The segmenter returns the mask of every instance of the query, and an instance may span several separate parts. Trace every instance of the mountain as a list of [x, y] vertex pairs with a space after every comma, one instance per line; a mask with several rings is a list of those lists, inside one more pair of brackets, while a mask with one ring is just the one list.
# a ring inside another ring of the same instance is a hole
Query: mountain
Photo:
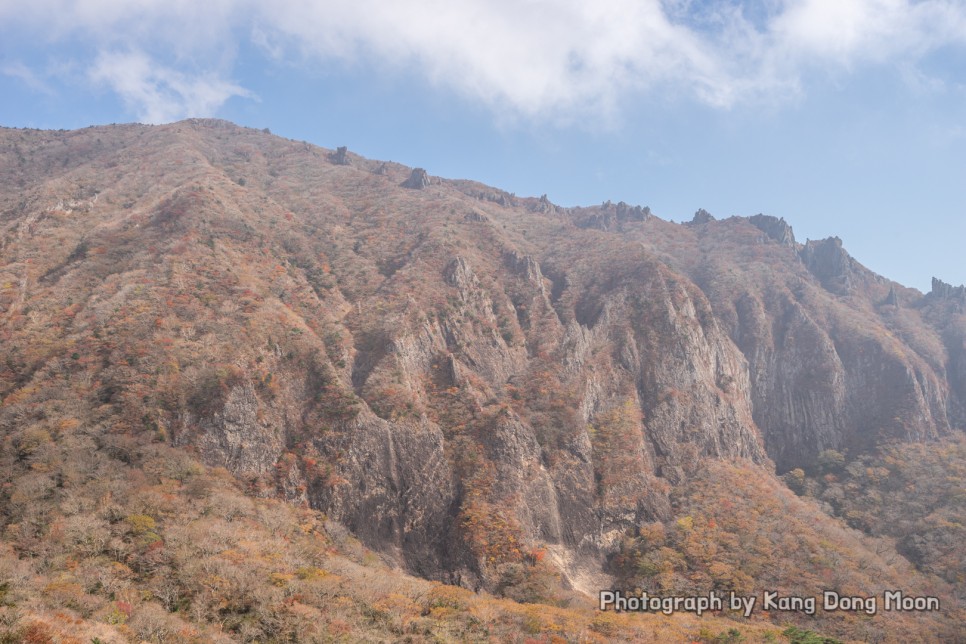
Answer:
[[[866, 596], [892, 589], [944, 599], [939, 613], [774, 613], [735, 623], [740, 630], [789, 625], [862, 640], [954, 638], [963, 622], [966, 383], [966, 289], [936, 280], [927, 295], [874, 274], [851, 257], [837, 238], [799, 243], [786, 221], [765, 215], [718, 220], [701, 210], [689, 224], [674, 224], [623, 202], [575, 209], [356, 155], [344, 148], [330, 151], [220, 121], [192, 120], [164, 126], [120, 125], [73, 131], [0, 130], [0, 460], [0, 525], [5, 550], [0, 580], [35, 619], [19, 618], [17, 634], [59, 609], [91, 629], [122, 625], [116, 636], [164, 639], [142, 623], [248, 640], [273, 638], [273, 618], [308, 640], [305, 622], [350, 640], [380, 637], [501, 638], [495, 624], [547, 638], [587, 634], [586, 597], [613, 586], [667, 595], [709, 592], [819, 594], [825, 589]], [[487, 632], [443, 631], [486, 597], [413, 579], [409, 575], [569, 611], [555, 623], [512, 621], [516, 604], [489, 599]], [[407, 591], [365, 588], [355, 567], [367, 563]], [[624, 622], [600, 612], [594, 637], [627, 637]], [[364, 603], [368, 593], [381, 599], [335, 616], [319, 596]], [[699, 620], [674, 635], [714, 637], [718, 622]], [[884, 507], [896, 507], [894, 520], [878, 521]], [[427, 591], [450, 599], [425, 601]]]

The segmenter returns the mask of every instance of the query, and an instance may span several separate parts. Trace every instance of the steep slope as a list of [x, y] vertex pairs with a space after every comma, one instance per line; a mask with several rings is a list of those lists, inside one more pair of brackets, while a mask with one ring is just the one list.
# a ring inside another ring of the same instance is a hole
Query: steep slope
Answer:
[[710, 302], [715, 318], [747, 360], [754, 419], [764, 438], [766, 450], [781, 471], [813, 462], [825, 448], [865, 451], [886, 438], [921, 440], [938, 436], [963, 425], [962, 402], [966, 394], [957, 375], [961, 367], [962, 301], [938, 288], [926, 296], [870, 272], [848, 255], [837, 238], [797, 245], [791, 227], [776, 218], [760, 215], [749, 218], [733, 217], [723, 221], [701, 218], [683, 227], [651, 219], [642, 224], [624, 224], [621, 236], [640, 243], [665, 263], [697, 284]]
[[[581, 209], [560, 209], [545, 199], [520, 199], [468, 181], [443, 181], [398, 165], [368, 161], [342, 149], [334, 153], [217, 121], [189, 121], [162, 127], [116, 126], [71, 132], [2, 131], [0, 153], [0, 314], [3, 320], [0, 419], [8, 455], [32, 467], [35, 448], [85, 427], [169, 443], [235, 475], [252, 496], [275, 496], [325, 512], [365, 542], [421, 576], [529, 600], [552, 599], [553, 576], [586, 593], [610, 585], [608, 563], [643, 525], [677, 520], [676, 495], [699, 483], [708, 459], [748, 462], [755, 472], [813, 466], [824, 450], [866, 452], [886, 438], [934, 439], [962, 425], [966, 389], [963, 304], [957, 290], [942, 284], [925, 296], [872, 274], [848, 256], [835, 239], [799, 245], [785, 223], [765, 217], [716, 221], [706, 213], [687, 227], [662, 221], [645, 209], [621, 204]], [[895, 574], [858, 538], [844, 547], [888, 578]], [[4, 491], [4, 524], [16, 523], [11, 491]], [[59, 474], [37, 470], [38, 486], [56, 486]]]

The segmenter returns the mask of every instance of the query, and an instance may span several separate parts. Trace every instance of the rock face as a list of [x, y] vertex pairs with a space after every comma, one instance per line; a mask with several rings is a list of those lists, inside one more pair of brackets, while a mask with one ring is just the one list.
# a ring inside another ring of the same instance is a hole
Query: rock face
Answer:
[[615, 215], [619, 221], [646, 221], [650, 216], [650, 209], [639, 205], [631, 206], [620, 200], [615, 208]]
[[460, 556], [455, 506], [458, 502], [458, 480], [446, 455], [443, 435], [438, 427], [426, 422], [388, 422], [364, 411], [341, 432], [315, 440], [315, 447], [323, 454], [339, 454], [341, 462], [338, 475], [343, 482], [336, 486], [314, 485], [309, 489], [309, 500], [314, 506], [321, 507], [376, 549], [393, 553], [419, 574], [456, 581], [465, 581], [473, 576]]
[[966, 302], [966, 286], [962, 285], [955, 287], [937, 278], [933, 277], [930, 295], [935, 298], [942, 300], [950, 300]]
[[578, 226], [585, 228], [596, 228], [601, 230], [612, 231], [621, 229], [626, 224], [633, 222], [645, 222], [652, 216], [649, 207], [631, 206], [622, 201], [614, 204], [608, 200], [597, 209], [576, 209], [576, 218]]
[[[946, 374], [957, 362], [939, 346], [955, 347], [947, 332], [939, 332], [931, 348], [917, 342], [909, 346], [896, 342], [896, 318], [881, 319], [869, 314], [890, 296], [884, 281], [851, 259], [837, 238], [808, 243], [800, 250], [801, 264], [795, 266], [795, 249], [773, 246], [770, 257], [785, 264], [783, 271], [736, 282], [730, 273], [702, 273], [702, 289], [709, 294], [715, 314], [748, 361], [753, 413], [768, 453], [781, 471], [811, 465], [822, 450], [829, 449], [858, 453], [869, 449], [880, 441], [895, 438], [920, 440], [940, 436], [958, 421], [960, 392]], [[719, 241], [724, 252], [733, 252], [726, 228]], [[708, 251], [707, 261], [715, 261], [716, 253]], [[921, 333], [905, 326], [903, 334]], [[847, 304], [841, 296], [853, 298]], [[886, 309], [882, 315], [895, 316]], [[740, 230], [735, 221], [734, 234]]]
[[703, 224], [716, 220], [710, 213], [703, 209], [698, 209], [695, 213], [691, 221], [692, 224], [697, 225]]
[[531, 212], [548, 213], [555, 213], [557, 210], [557, 206], [550, 202], [546, 194], [543, 194], [536, 202], [529, 205], [528, 208]]
[[420, 168], [416, 168], [412, 170], [409, 178], [401, 184], [403, 187], [413, 189], [422, 189], [432, 184], [426, 170]]
[[[797, 245], [786, 221], [762, 215], [713, 222], [714, 236], [652, 217], [648, 208], [609, 202], [594, 208], [557, 208], [548, 202], [448, 181], [420, 194], [367, 172], [336, 172], [316, 150], [245, 129], [232, 130], [232, 144], [262, 150], [273, 165], [264, 168], [221, 150], [224, 129], [191, 122], [153, 128], [92, 129], [73, 134], [0, 131], [36, 152], [21, 163], [1, 145], [0, 178], [21, 188], [0, 191], [0, 312], [4, 317], [0, 390], [5, 406], [41, 404], [69, 383], [82, 383], [71, 403], [127, 431], [155, 431], [231, 472], [253, 490], [309, 504], [350, 528], [364, 542], [423, 576], [491, 589], [501, 582], [501, 566], [521, 561], [531, 549], [547, 546], [575, 586], [579, 570], [597, 570], [642, 523], [671, 516], [671, 490], [693, 478], [699, 458], [742, 459], [781, 471], [811, 465], [826, 448], [859, 453], [888, 438], [927, 440], [946, 433], [966, 417], [966, 329], [958, 308], [966, 290], [936, 280], [928, 297], [902, 290], [903, 309], [879, 306], [897, 293], [851, 258], [837, 238]], [[67, 213], [47, 208], [96, 184], [98, 197], [84, 212]], [[168, 158], [170, 163], [133, 164], [130, 172], [94, 172], [116, 158]], [[418, 167], [401, 186], [417, 190], [434, 184]], [[75, 166], [46, 157], [64, 147]], [[230, 178], [250, 176], [245, 190]], [[712, 221], [699, 210], [695, 224]]]
[[831, 292], [842, 295], [848, 294], [853, 287], [854, 267], [854, 261], [848, 253], [844, 250], [841, 239], [837, 237], [831, 237], [824, 240], [815, 241], [811, 240], [807, 241], [801, 252], [802, 261], [811, 273], [817, 277], [825, 288]]
[[[251, 383], [245, 383], [230, 389], [221, 408], [210, 415], [199, 418], [198, 435], [194, 442], [208, 461], [217, 463], [232, 471], [247, 475], [262, 475], [273, 471], [284, 446], [284, 424], [268, 422], [258, 414], [259, 400]], [[186, 424], [192, 424], [190, 419]]]
[[934, 436], [948, 428], [944, 388], [941, 382], [914, 354], [894, 355], [874, 337], [869, 336], [860, 328], [823, 329], [809, 313], [794, 302], [786, 300], [777, 306], [785, 312], [776, 318], [757, 297], [748, 296], [738, 302], [740, 344], [750, 363], [756, 424], [763, 430], [767, 449], [781, 471], [808, 464], [824, 449], [863, 451], [891, 435], [904, 438]]
[[[466, 193], [479, 200], [497, 204], [506, 208], [512, 207], [516, 201], [515, 196], [511, 193], [489, 189], [476, 189], [470, 190]], [[541, 207], [535, 208], [538, 212]]]
[[333, 164], [346, 166], [351, 165], [351, 161], [347, 155], [347, 147], [341, 146], [333, 153], [329, 155], [329, 159]]
[[885, 305], [897, 307], [899, 306], [899, 299], [894, 285], [890, 285], [890, 288], [887, 296], [884, 302]]
[[782, 218], [778, 218], [762, 214], [758, 214], [748, 218], [749, 222], [767, 234], [772, 239], [783, 245], [790, 246], [795, 246], [795, 241], [794, 234], [791, 226]]

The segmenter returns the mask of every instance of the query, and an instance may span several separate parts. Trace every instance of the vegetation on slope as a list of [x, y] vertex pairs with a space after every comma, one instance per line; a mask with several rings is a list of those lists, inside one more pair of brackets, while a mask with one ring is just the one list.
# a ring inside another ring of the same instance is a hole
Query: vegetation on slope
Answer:
[[[0, 467], [4, 523], [0, 557], [0, 642], [252, 642], [465, 641], [500, 642], [691, 641], [704, 632], [724, 632], [735, 627], [725, 619], [596, 613], [588, 602], [571, 601], [568, 607], [520, 603], [413, 578], [387, 567], [382, 559], [320, 513], [276, 500], [255, 497], [225, 470], [207, 468], [181, 450], [104, 425], [66, 424], [44, 435], [38, 430], [15, 438], [8, 433], [0, 450]], [[741, 631], [754, 638], [778, 634], [774, 626], [742, 624]]]
[[[322, 150], [218, 122], [195, 121], [154, 128], [123, 126], [67, 133], [4, 131], [0, 168], [0, 428], [3, 627], [7, 638], [43, 640], [47, 631], [102, 639], [406, 639], [694, 639], [734, 641], [732, 621], [594, 614], [577, 599], [610, 582], [598, 573], [605, 556], [621, 585], [664, 593], [778, 589], [814, 593], [828, 583], [863, 594], [887, 581], [926, 591], [957, 550], [944, 549], [959, 515], [938, 514], [916, 571], [904, 564], [890, 541], [864, 538], [790, 495], [767, 471], [771, 454], [783, 470], [812, 464], [824, 448], [867, 447], [884, 435], [933, 437], [948, 431], [961, 391], [955, 342], [962, 321], [929, 299], [902, 291], [903, 309], [879, 305], [890, 285], [843, 260], [850, 274], [831, 276], [854, 290], [832, 293], [791, 246], [775, 243], [744, 219], [678, 227], [621, 204], [565, 211], [544, 200], [517, 199], [468, 182], [432, 182], [421, 191], [399, 188], [408, 169], [352, 157], [352, 166], [333, 165]], [[918, 620], [827, 615], [794, 628], [873, 638], [901, 630], [924, 639], [946, 633], [955, 610]], [[379, 556], [419, 575], [542, 605], [519, 604], [407, 577], [384, 567]], [[767, 624], [738, 623], [748, 637], [774, 633]], [[368, 552], [346, 536], [340, 523], [373, 548]], [[910, 534], [893, 534], [911, 554]]]
[[[919, 577], [909, 562], [896, 554], [890, 542], [869, 539], [825, 514], [815, 503], [796, 498], [777, 478], [753, 466], [715, 461], [702, 462], [692, 483], [678, 488], [672, 494], [675, 511], [673, 520], [642, 525], [636, 534], [625, 537], [620, 553], [611, 561], [621, 587], [664, 595], [706, 593], [712, 590], [759, 596], [759, 607], [764, 591], [775, 591], [781, 596], [816, 597], [820, 607], [824, 590], [833, 590], [844, 596], [878, 597], [878, 613], [817, 611], [813, 617], [800, 611], [763, 614], [759, 617], [791, 621], [800, 627], [865, 641], [886, 641], [902, 632], [911, 641], [916, 636], [922, 641], [937, 641], [956, 636], [964, 616], [952, 595], [950, 587], [936, 578]], [[900, 588], [906, 595], [940, 595], [947, 607], [941, 616], [883, 611], [883, 592]]]
[[894, 443], [883, 445], [874, 453], [861, 455], [850, 461], [841, 453], [831, 450], [823, 453], [817, 467], [807, 472], [799, 468], [786, 474], [783, 478], [796, 493], [819, 500], [830, 513], [845, 520], [849, 525], [870, 535], [887, 537], [895, 540], [898, 551], [920, 570], [943, 579], [956, 587], [961, 596], [966, 580], [966, 438], [960, 435], [938, 443]]

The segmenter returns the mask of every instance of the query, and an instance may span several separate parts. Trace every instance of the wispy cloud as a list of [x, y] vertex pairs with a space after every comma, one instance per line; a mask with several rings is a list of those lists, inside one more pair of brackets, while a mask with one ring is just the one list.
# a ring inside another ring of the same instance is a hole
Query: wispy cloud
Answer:
[[144, 123], [163, 123], [191, 116], [211, 116], [232, 96], [251, 96], [250, 92], [235, 84], [206, 74], [190, 75], [162, 66], [141, 52], [102, 53], [88, 72], [91, 80], [99, 84], [105, 84], [120, 96], [125, 104]]
[[0, 65], [0, 74], [18, 79], [31, 89], [36, 92], [48, 95], [52, 95], [56, 93], [43, 78], [33, 70], [21, 62], [15, 61]]
[[[413, 0], [388, 3], [377, 0], [280, 0], [269, 5], [251, 0], [140, 0], [36, 0], [27, 5], [0, 0], [0, 25], [32, 27], [54, 44], [71, 39], [97, 44], [89, 78], [110, 85], [142, 119], [156, 120], [216, 108], [227, 98], [247, 94], [228, 78], [239, 46], [245, 40], [265, 52], [267, 58], [311, 65], [317, 62], [351, 62], [411, 74], [499, 111], [535, 118], [564, 119], [614, 113], [630, 96], [645, 93], [689, 97], [723, 109], [746, 102], [782, 100], [803, 91], [805, 73], [815, 69], [849, 73], [861, 65], [898, 64], [915, 67], [916, 61], [943, 47], [966, 47], [966, 5], [960, 0], [754, 0], [711, 3], [683, 0], [464, 0], [460, 2]], [[147, 60], [148, 50], [165, 66]]]

